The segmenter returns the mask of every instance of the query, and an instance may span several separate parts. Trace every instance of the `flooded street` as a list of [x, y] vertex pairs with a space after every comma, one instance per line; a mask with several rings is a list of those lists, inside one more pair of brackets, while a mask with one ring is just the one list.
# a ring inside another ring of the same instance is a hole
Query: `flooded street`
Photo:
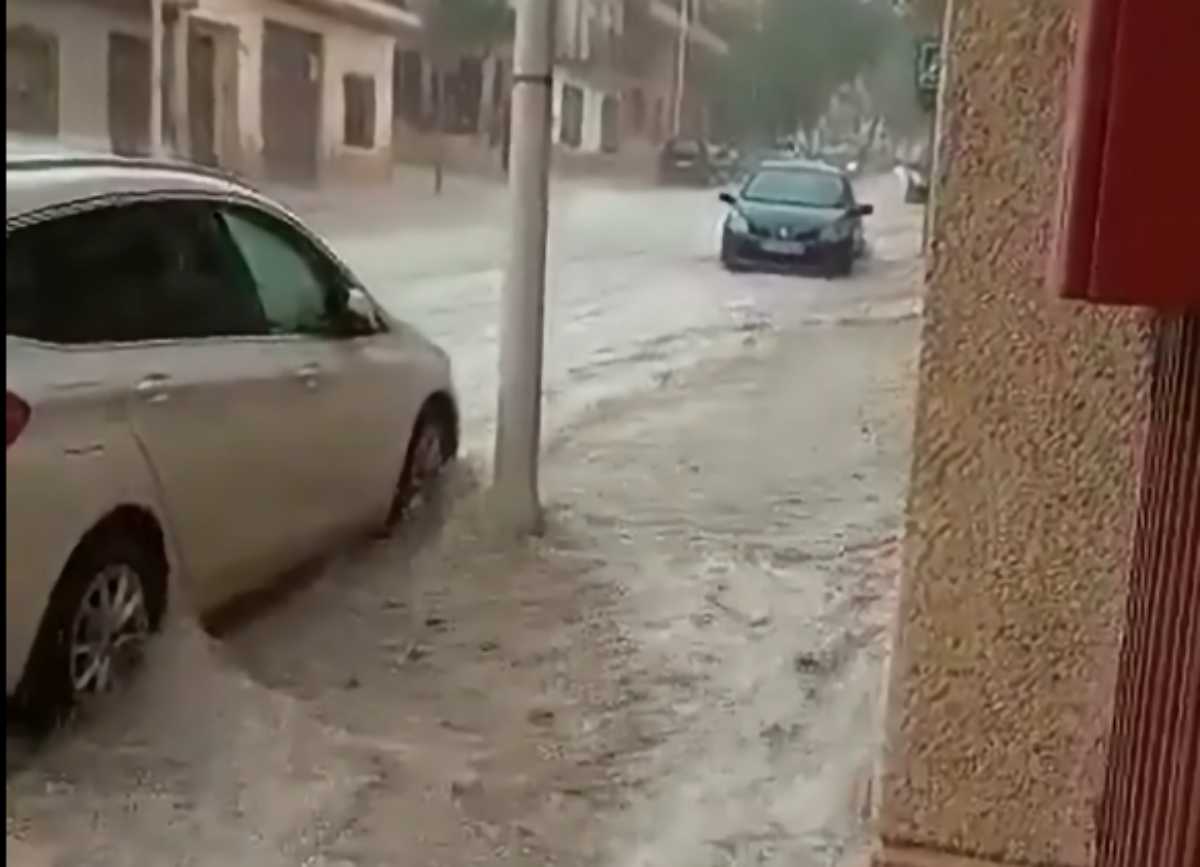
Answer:
[[495, 191], [446, 188], [476, 206], [393, 221], [387, 203], [344, 209], [296, 200], [383, 303], [448, 349], [462, 396], [465, 454], [438, 498], [390, 538], [341, 554], [254, 616], [224, 623], [214, 638], [182, 620], [167, 627], [146, 677], [131, 694], [37, 750], [9, 737], [6, 854], [21, 865], [197, 865], [423, 867], [492, 864], [622, 867], [843, 864], [863, 840], [862, 815], [877, 731], [880, 679], [896, 589], [918, 335], [921, 209], [903, 205], [893, 177], [863, 179], [858, 194], [878, 207], [866, 230], [873, 251], [848, 280], [726, 273], [715, 260], [720, 205], [714, 191], [610, 190], [569, 184], [555, 199], [548, 289], [544, 493], [549, 528], [543, 538], [515, 546], [489, 530], [485, 491], [496, 391], [496, 329], [506, 203]]

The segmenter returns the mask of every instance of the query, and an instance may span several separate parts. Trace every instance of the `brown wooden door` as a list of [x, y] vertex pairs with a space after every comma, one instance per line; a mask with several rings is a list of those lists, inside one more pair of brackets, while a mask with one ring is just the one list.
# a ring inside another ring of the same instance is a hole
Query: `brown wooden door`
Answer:
[[1099, 867], [1197, 867], [1200, 863], [1200, 316], [1165, 318], [1159, 336], [1152, 394], [1152, 415], [1145, 459], [1136, 544], [1104, 799], [1099, 818]]
[[18, 27], [7, 30], [6, 50], [6, 126], [9, 131], [41, 135], [55, 135], [58, 131], [58, 51], [56, 37], [25, 27]]
[[266, 171], [274, 179], [295, 183], [310, 184], [317, 180], [319, 143], [322, 44], [320, 35], [267, 20], [264, 31], [262, 78], [261, 82], [264, 159]]
[[108, 55], [107, 66], [108, 80], [107, 111], [111, 146], [114, 152], [123, 155], [148, 155], [150, 150], [150, 114], [151, 68], [150, 45], [148, 40], [120, 33], [110, 33], [108, 39]]
[[188, 55], [188, 85], [189, 137], [193, 160], [201, 164], [213, 166], [218, 165], [215, 132], [216, 94], [216, 46], [213, 36], [191, 30], [189, 34]]

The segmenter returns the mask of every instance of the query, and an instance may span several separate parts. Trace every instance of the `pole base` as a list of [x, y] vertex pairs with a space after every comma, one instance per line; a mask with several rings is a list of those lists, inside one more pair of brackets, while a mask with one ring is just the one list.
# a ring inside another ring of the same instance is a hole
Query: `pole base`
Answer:
[[545, 531], [545, 520], [543, 511], [535, 493], [525, 490], [525, 486], [505, 483], [497, 480], [487, 492], [489, 522], [493, 531], [504, 536], [517, 538], [531, 536], [542, 536]]

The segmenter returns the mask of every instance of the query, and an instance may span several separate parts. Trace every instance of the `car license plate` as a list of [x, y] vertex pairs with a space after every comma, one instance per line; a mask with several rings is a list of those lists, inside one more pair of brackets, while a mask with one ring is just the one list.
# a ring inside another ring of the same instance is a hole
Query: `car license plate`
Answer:
[[762, 248], [765, 252], [777, 254], [800, 256], [804, 254], [807, 250], [807, 245], [802, 242], [786, 240], [767, 240], [762, 242]]
[[694, 161], [689, 159], [677, 159], [675, 162], [675, 166], [679, 168], [689, 168], [694, 165]]

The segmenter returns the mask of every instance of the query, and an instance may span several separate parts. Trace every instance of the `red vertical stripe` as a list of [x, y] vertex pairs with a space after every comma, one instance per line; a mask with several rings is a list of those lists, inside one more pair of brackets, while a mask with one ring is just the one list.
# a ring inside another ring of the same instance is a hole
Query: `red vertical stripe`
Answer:
[[1099, 813], [1099, 867], [1196, 867], [1200, 862], [1200, 683], [1200, 317], [1168, 319], [1161, 324], [1151, 399], [1153, 407], [1145, 462], [1126, 629], [1116, 701], [1104, 802]]

